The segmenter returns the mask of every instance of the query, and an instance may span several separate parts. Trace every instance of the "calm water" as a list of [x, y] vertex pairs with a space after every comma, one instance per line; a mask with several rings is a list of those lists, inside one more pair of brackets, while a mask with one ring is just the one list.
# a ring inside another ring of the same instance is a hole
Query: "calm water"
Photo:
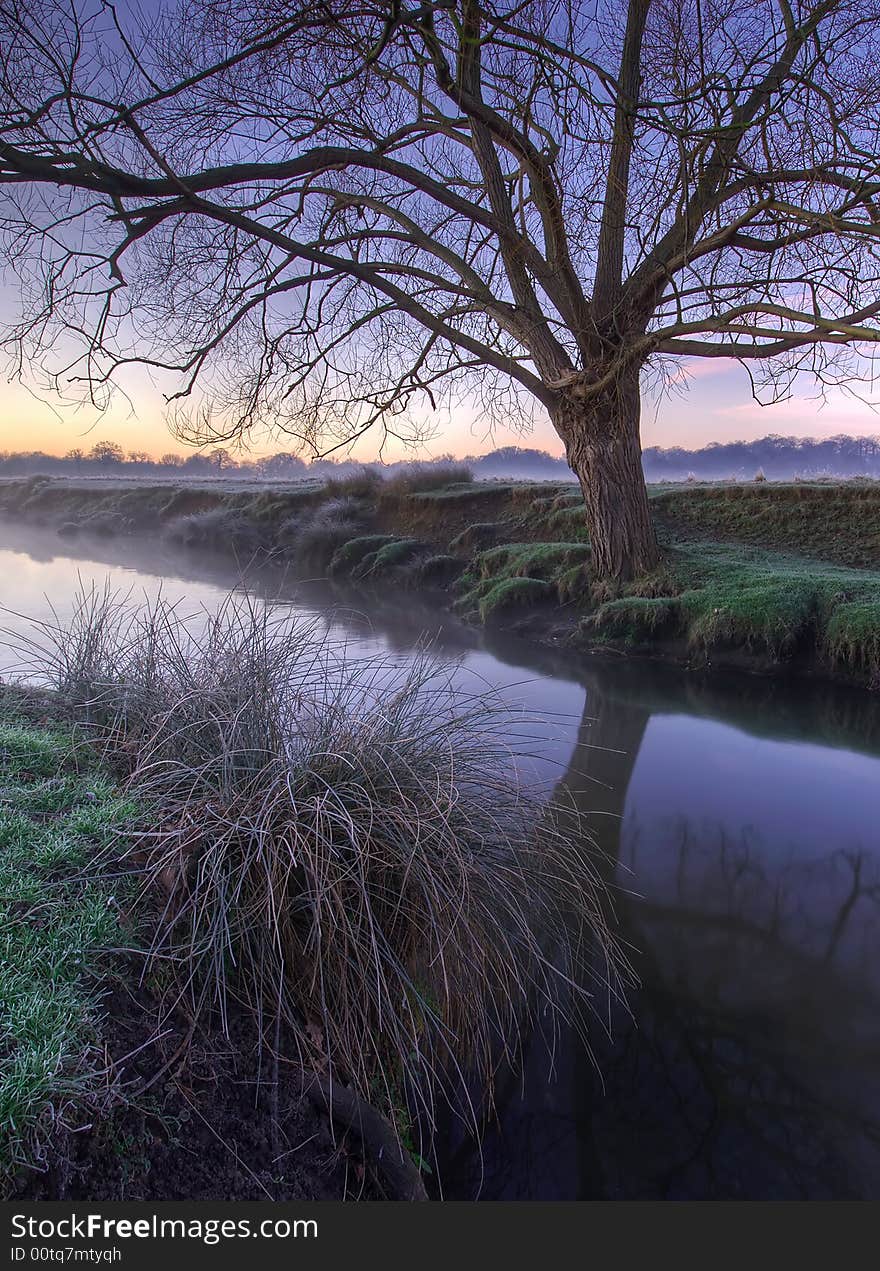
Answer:
[[[483, 681], [523, 708], [523, 732], [531, 737], [530, 775], [549, 789], [561, 784], [576, 801], [612, 861], [620, 935], [631, 945], [641, 985], [614, 1021], [611, 1042], [594, 1035], [594, 1061], [571, 1039], [563, 1039], [552, 1080], [541, 1047], [528, 1057], [524, 1081], [502, 1093], [499, 1123], [488, 1128], [480, 1155], [470, 1138], [448, 1126], [439, 1145], [447, 1196], [491, 1199], [880, 1197], [880, 697], [825, 685], [686, 673], [656, 666], [578, 659], [480, 635], [398, 596], [364, 614], [322, 587], [264, 569], [247, 580], [252, 592], [311, 615], [355, 655], [389, 651], [404, 662], [426, 635], [469, 685]], [[215, 604], [237, 580], [230, 565], [139, 543], [62, 542], [53, 533], [0, 525], [0, 604], [31, 615], [68, 608], [80, 579], [185, 601], [191, 607]]]

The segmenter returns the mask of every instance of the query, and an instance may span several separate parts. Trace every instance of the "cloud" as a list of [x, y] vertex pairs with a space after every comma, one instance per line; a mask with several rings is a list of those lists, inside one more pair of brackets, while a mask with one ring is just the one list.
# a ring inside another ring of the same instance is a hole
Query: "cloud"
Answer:
[[740, 368], [740, 364], [734, 359], [726, 358], [683, 358], [668, 377], [672, 383], [686, 383], [690, 381], [720, 377]]
[[774, 421], [802, 423], [812, 431], [819, 430], [824, 433], [844, 430], [848, 428], [866, 428], [880, 432], [880, 405], [856, 401], [838, 394], [829, 393], [827, 401], [797, 396], [765, 407], [751, 399], [716, 407], [713, 413], [716, 417], [770, 425]]

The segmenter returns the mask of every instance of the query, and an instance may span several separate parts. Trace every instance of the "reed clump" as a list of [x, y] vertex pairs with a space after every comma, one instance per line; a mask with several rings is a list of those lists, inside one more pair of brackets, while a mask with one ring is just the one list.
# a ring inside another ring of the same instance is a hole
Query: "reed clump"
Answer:
[[474, 475], [472, 469], [465, 464], [447, 461], [440, 461], [435, 463], [417, 463], [399, 470], [382, 482], [379, 491], [379, 499], [385, 502], [394, 502], [416, 494], [432, 492], [474, 483]]
[[283, 1057], [349, 1085], [388, 1112], [404, 1101], [422, 1126], [431, 1126], [439, 1097], [454, 1099], [476, 1082], [490, 1094], [498, 1065], [515, 1062], [537, 1014], [549, 1038], [564, 1021], [583, 1027], [593, 1002], [615, 988], [620, 967], [606, 923], [596, 860], [585, 838], [511, 777], [510, 718], [495, 699], [456, 688], [448, 669], [426, 654], [401, 667], [388, 659], [352, 660], [303, 622], [232, 597], [215, 614], [184, 615], [161, 600], [138, 610], [123, 597], [93, 591], [82, 596], [70, 619], [39, 624], [30, 646], [31, 662], [42, 669], [105, 755], [121, 766], [145, 818], [123, 847], [140, 875], [143, 909], [154, 916], [149, 958], [174, 985], [169, 1004], [227, 1024], [231, 1013], [245, 1011]]

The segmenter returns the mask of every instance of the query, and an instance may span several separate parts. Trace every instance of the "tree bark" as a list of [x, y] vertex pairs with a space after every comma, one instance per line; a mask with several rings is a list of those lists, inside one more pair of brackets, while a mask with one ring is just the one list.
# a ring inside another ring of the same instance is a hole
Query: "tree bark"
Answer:
[[640, 398], [637, 368], [625, 371], [608, 391], [584, 399], [574, 390], [565, 393], [553, 412], [553, 423], [565, 443], [568, 463], [578, 478], [584, 498], [592, 552], [592, 569], [596, 581], [622, 582], [648, 572], [657, 565], [659, 555], [642, 469], [639, 431]]

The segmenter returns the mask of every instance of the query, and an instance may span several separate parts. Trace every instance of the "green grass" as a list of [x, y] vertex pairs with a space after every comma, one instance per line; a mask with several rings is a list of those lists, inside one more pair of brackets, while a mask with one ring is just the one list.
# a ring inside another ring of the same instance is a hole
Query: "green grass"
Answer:
[[506, 544], [482, 552], [478, 561], [479, 576], [484, 579], [495, 578], [503, 576], [520, 577], [530, 576], [552, 581], [562, 572], [589, 559], [589, 549], [583, 544], [560, 542], [539, 542]]
[[826, 649], [832, 661], [861, 672], [875, 680], [880, 676], [880, 587], [873, 596], [864, 596], [860, 599], [847, 603], [840, 603], [831, 614], [826, 625], [825, 640]]
[[350, 577], [355, 569], [366, 557], [375, 555], [378, 550], [395, 541], [394, 535], [373, 534], [353, 538], [342, 544], [335, 552], [330, 562], [328, 571], [331, 576]]
[[645, 644], [660, 636], [681, 636], [692, 651], [708, 656], [721, 650], [741, 649], [770, 662], [783, 662], [799, 654], [813, 657], [830, 668], [844, 669], [876, 681], [880, 675], [880, 572], [839, 566], [798, 556], [718, 542], [690, 542], [668, 547], [665, 568], [655, 578], [634, 584], [630, 594], [611, 599], [586, 618], [583, 629], [587, 638], [620, 639], [629, 644]]
[[642, 644], [663, 635], [676, 635], [681, 628], [682, 622], [680, 605], [677, 599], [662, 597], [627, 596], [608, 601], [593, 615], [584, 620], [584, 632], [596, 632], [601, 639], [615, 639], [631, 645]]
[[528, 608], [551, 599], [566, 603], [577, 598], [588, 583], [589, 546], [578, 543], [557, 543], [535, 542], [504, 544], [479, 553], [470, 567], [460, 579], [457, 607], [464, 615], [479, 615], [481, 621], [510, 610]]
[[880, 567], [880, 486], [876, 483], [842, 482], [826, 484], [806, 483], [703, 486], [670, 490], [655, 488], [652, 504], [660, 523], [676, 534], [732, 541], [809, 555], [852, 567]]
[[726, 644], [740, 645], [780, 660], [804, 643], [813, 645], [830, 661], [876, 673], [880, 665], [871, 652], [872, 639], [876, 646], [880, 605], [880, 573], [837, 566], [783, 553], [712, 543], [680, 546], [672, 553], [673, 569], [685, 585], [680, 598], [691, 644], [709, 649]]
[[[418, 539], [379, 534], [371, 534], [350, 539], [338, 548], [331, 559], [328, 572], [332, 576], [367, 583], [391, 577], [398, 581], [413, 585], [428, 581], [429, 577], [448, 577], [461, 565], [451, 557], [432, 553], [430, 545]], [[430, 557], [433, 564], [426, 572], [422, 568]]]
[[424, 554], [428, 549], [426, 544], [416, 539], [407, 538], [394, 540], [383, 545], [373, 554], [363, 559], [356, 573], [358, 577], [375, 576], [385, 574], [411, 562], [416, 557]]
[[474, 522], [452, 538], [449, 544], [450, 552], [472, 552], [496, 545], [506, 528], [505, 522], [491, 521], [493, 522]]
[[[698, 657], [707, 658], [738, 650], [761, 662], [782, 663], [802, 656], [828, 668], [880, 683], [880, 573], [739, 544], [698, 540], [671, 541], [665, 533], [664, 562], [654, 573], [603, 599], [591, 585], [589, 546], [582, 542], [513, 542], [479, 552], [458, 581], [457, 609], [465, 616], [483, 621], [551, 602], [574, 605], [582, 612], [581, 635], [586, 644], [616, 642], [633, 648], [673, 640]], [[546, 519], [578, 508], [570, 504], [570, 494], [538, 500], [537, 514]]]
[[551, 489], [548, 493], [525, 502], [521, 491], [516, 500], [525, 510], [524, 524], [532, 532], [541, 537], [569, 542], [588, 543], [589, 539], [582, 496], [579, 490], [570, 486]]
[[96, 855], [133, 813], [130, 803], [120, 797], [110, 780], [76, 748], [69, 729], [46, 728], [4, 717], [0, 721], [0, 1197], [20, 1166], [40, 1164], [50, 1129], [100, 1097], [102, 1058], [97, 1049], [101, 1022], [100, 978], [107, 948], [120, 942], [113, 886], [91, 866]]
[[549, 582], [527, 576], [500, 579], [491, 583], [477, 599], [477, 608], [480, 619], [484, 623], [514, 610], [529, 609], [552, 598], [553, 590]]
[[[561, 522], [569, 531], [563, 541], [505, 543], [478, 553], [460, 580], [457, 607], [464, 614], [485, 621], [503, 612], [531, 607], [552, 600], [577, 606], [584, 615], [580, 630], [587, 644], [614, 642], [633, 647], [674, 640], [692, 655], [709, 659], [734, 650], [762, 663], [784, 663], [798, 658], [880, 684], [880, 569], [849, 567], [827, 559], [835, 554], [866, 559], [875, 533], [880, 541], [879, 493], [871, 487], [759, 487], [719, 487], [663, 491], [654, 496], [665, 560], [653, 574], [604, 597], [591, 585], [589, 545], [582, 541], [583, 513], [576, 490], [541, 493], [530, 505], [525, 524], [532, 530], [549, 534]], [[819, 544], [826, 560], [723, 539], [739, 525], [745, 533], [756, 533], [783, 544], [802, 538]], [[705, 528], [719, 534], [716, 540], [687, 529], [684, 513], [672, 524], [668, 510], [680, 504], [709, 517]], [[757, 532], [750, 525], [751, 508], [762, 509], [766, 522]], [[805, 521], [815, 513], [819, 523], [810, 536], [802, 529]]]

